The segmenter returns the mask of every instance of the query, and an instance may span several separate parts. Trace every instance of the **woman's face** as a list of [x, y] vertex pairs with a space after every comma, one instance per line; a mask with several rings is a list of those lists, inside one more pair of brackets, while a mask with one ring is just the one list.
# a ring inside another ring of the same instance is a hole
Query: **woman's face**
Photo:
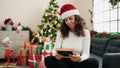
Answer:
[[65, 18], [65, 22], [70, 29], [74, 29], [75, 23], [75, 16], [73, 14], [72, 16]]

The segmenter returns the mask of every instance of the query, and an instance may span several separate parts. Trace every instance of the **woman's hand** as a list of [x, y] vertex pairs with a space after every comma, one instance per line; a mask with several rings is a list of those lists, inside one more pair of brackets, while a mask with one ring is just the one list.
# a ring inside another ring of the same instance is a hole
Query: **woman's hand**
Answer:
[[81, 61], [81, 57], [79, 53], [77, 53], [73, 55], [70, 55], [70, 59], [74, 62], [80, 62]]
[[57, 53], [56, 54], [55, 56], [57, 60], [61, 60], [63, 56]]

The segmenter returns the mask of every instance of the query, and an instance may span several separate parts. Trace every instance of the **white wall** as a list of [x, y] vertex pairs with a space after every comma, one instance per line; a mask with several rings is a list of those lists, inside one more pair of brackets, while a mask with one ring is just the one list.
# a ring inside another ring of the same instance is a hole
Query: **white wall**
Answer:
[[79, 0], [77, 3], [77, 5], [81, 15], [85, 20], [87, 24], [86, 24], [88, 29], [91, 30], [92, 29], [90, 20], [91, 14], [90, 16], [89, 10], [90, 10], [94, 9], [92, 7], [92, 0]]
[[[49, 3], [50, 0], [0, 0], [0, 26], [4, 26], [4, 24], [3, 23], [6, 18], [11, 18], [14, 22], [14, 26], [16, 26], [18, 22], [22, 22], [20, 23], [25, 26], [30, 26], [28, 27], [32, 28], [32, 30], [36, 30], [38, 24], [39, 25], [41, 23], [41, 19], [45, 11], [46, 8], [47, 10]], [[90, 9], [92, 9], [92, 0], [57, 0], [59, 6], [60, 6], [66, 3], [70, 3], [73, 4], [79, 9], [81, 16], [83, 16], [88, 24], [86, 25], [90, 26], [87, 28], [91, 29], [90, 24], [90, 15], [88, 11]]]

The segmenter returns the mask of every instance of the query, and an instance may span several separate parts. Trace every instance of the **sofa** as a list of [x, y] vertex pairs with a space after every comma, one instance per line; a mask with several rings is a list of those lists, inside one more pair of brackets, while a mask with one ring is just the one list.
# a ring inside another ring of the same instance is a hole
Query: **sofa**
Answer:
[[112, 41], [112, 39], [104, 38], [91, 38], [91, 46], [90, 50], [91, 54], [90, 57], [92, 58], [96, 58], [99, 62], [99, 68], [120, 68], [120, 40], [113, 39]]

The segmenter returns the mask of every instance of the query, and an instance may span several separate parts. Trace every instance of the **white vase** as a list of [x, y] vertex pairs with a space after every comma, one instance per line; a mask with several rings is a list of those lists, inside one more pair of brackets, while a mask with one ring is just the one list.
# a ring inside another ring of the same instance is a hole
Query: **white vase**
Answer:
[[10, 24], [6, 24], [6, 30], [8, 31], [12, 31], [12, 26]]

